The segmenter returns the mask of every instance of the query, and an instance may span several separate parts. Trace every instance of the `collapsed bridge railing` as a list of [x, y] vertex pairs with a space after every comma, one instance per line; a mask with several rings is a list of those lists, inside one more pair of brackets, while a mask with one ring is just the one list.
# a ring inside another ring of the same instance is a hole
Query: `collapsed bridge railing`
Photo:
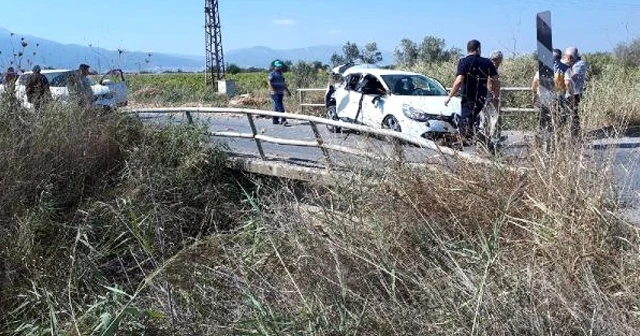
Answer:
[[[366, 126], [306, 115], [240, 108], [192, 107], [168, 107], [166, 108], [139, 108], [126, 110], [131, 113], [142, 114], [174, 114], [183, 113], [189, 123], [194, 123], [194, 114], [226, 114], [244, 115], [251, 131], [247, 133], [227, 131], [212, 131], [207, 133], [213, 137], [223, 137], [249, 139], [254, 141], [261, 160], [265, 161], [270, 160], [264, 149], [263, 142], [281, 145], [317, 148], [321, 150], [324, 161], [324, 168], [331, 170], [335, 168], [337, 164], [331, 159], [330, 151], [335, 151], [347, 154], [379, 160], [388, 160], [388, 158], [362, 149], [333, 144], [323, 138], [318, 126], [327, 125], [389, 139], [394, 146], [395, 160], [404, 161], [402, 142], [421, 148], [434, 150], [440, 155], [464, 160], [471, 163], [483, 164], [516, 171], [520, 170], [475, 155], [439, 145], [430, 140], [384, 129], [376, 129]], [[256, 117], [279, 117], [291, 120], [298, 120], [306, 122], [313, 132], [314, 140], [289, 139], [266, 135], [259, 132], [255, 122]]]

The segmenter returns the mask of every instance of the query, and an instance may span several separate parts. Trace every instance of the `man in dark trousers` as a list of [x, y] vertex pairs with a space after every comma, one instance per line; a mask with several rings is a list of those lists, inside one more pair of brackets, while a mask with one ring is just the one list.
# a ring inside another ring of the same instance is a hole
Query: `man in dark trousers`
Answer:
[[449, 95], [445, 101], [445, 105], [448, 105], [452, 97], [461, 91], [461, 118], [458, 128], [463, 140], [463, 144], [469, 145], [471, 141], [475, 139], [478, 120], [478, 116], [484, 107], [486, 103], [492, 103], [487, 101], [488, 91], [492, 91], [492, 97], [499, 97], [499, 86], [493, 84], [498, 82], [498, 74], [495, 66], [493, 62], [487, 58], [481, 57], [481, 43], [477, 40], [470, 40], [467, 44], [467, 56], [461, 59], [458, 63], [455, 82]]
[[37, 112], [40, 112], [45, 104], [49, 101], [51, 97], [51, 93], [48, 79], [42, 74], [40, 66], [36, 65], [32, 69], [32, 74], [30, 74], [26, 84], [26, 93], [28, 102], [32, 104], [34, 108]]
[[[271, 97], [273, 102], [273, 110], [279, 112], [285, 112], [283, 100], [285, 91], [290, 97], [291, 94], [286, 84], [285, 78], [283, 72], [285, 66], [283, 62], [279, 60], [277, 60], [272, 63], [274, 70], [268, 74], [268, 83], [270, 90]], [[285, 118], [273, 117], [273, 124], [278, 124], [282, 123], [283, 125], [288, 126], [288, 123]]]

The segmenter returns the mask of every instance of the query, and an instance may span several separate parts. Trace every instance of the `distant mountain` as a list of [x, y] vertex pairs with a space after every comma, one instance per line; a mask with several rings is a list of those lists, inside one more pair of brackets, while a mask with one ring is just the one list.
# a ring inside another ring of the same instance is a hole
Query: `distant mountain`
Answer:
[[[251, 66], [264, 68], [268, 67], [269, 63], [275, 59], [290, 60], [294, 62], [302, 60], [305, 61], [320, 61], [324, 63], [329, 63], [331, 56], [334, 52], [341, 53], [342, 45], [328, 46], [330, 45], [311, 46], [313, 47], [289, 49], [274, 49], [264, 46], [260, 46], [249, 48], [231, 50], [225, 53], [225, 62], [232, 63], [242, 67], [247, 67]], [[391, 52], [382, 51], [383, 63], [386, 64], [393, 61]]]
[[[107, 50], [103, 48], [73, 44], [64, 44], [37, 37], [14, 34], [5, 29], [0, 27], [0, 67], [5, 68], [10, 65], [18, 66], [23, 69], [30, 69], [35, 63], [44, 67], [61, 68], [77, 68], [78, 64], [85, 63], [91, 65], [94, 70], [103, 71], [117, 67], [129, 71], [163, 71], [167, 70], [202, 71], [205, 66], [205, 56], [156, 53], [152, 52]], [[341, 46], [328, 46], [324, 45], [305, 48], [287, 49], [274, 49], [262, 46], [225, 51], [225, 63], [230, 64], [235, 64], [241, 67], [252, 67], [266, 68], [272, 60], [276, 58], [296, 62], [300, 60], [307, 61], [320, 61], [328, 63], [332, 54], [341, 51]], [[387, 64], [392, 61], [391, 53], [383, 51], [383, 63]]]

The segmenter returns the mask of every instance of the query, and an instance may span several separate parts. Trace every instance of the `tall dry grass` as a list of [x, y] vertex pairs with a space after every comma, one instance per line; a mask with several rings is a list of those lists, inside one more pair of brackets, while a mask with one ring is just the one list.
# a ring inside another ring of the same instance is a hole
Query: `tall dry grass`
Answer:
[[210, 334], [399, 335], [540, 335], [545, 334], [590, 335], [637, 335], [640, 319], [637, 303], [640, 283], [637, 227], [618, 219], [611, 172], [601, 163], [588, 158], [584, 150], [574, 147], [556, 151], [554, 155], [533, 151], [527, 166], [533, 170], [524, 176], [474, 165], [461, 165], [448, 172], [405, 168], [389, 170], [384, 178], [365, 183], [339, 182], [337, 187], [313, 189], [302, 197], [291, 188], [266, 187], [254, 196], [254, 217], [233, 235], [215, 235], [180, 262], [181, 276], [172, 278], [182, 296], [174, 302], [179, 311], [197, 312], [196, 320], [182, 319], [175, 326], [184, 333]]
[[[161, 335], [345, 335], [360, 334], [383, 335], [513, 335], [565, 334], [574, 335], [635, 335], [640, 325], [639, 231], [636, 225], [620, 218], [613, 151], [595, 152], [588, 146], [564, 141], [548, 152], [533, 147], [516, 163], [529, 169], [526, 174], [463, 162], [436, 170], [364, 161], [352, 170], [357, 178], [337, 178], [335, 186], [321, 186], [239, 174], [226, 170], [223, 144], [209, 143], [202, 125], [144, 125], [127, 114], [102, 114], [56, 106], [37, 116], [29, 111], [2, 106], [0, 129], [0, 191], [0, 335], [86, 335], [146, 334]], [[592, 83], [588, 92], [610, 92], [622, 100], [632, 91], [604, 91], [619, 78], [627, 78], [623, 69], [610, 69], [611, 78]], [[633, 96], [619, 109], [612, 105], [613, 116], [632, 117]], [[609, 120], [608, 114], [587, 112], [584, 122], [597, 124]], [[585, 111], [596, 111], [601, 102], [585, 99]], [[376, 166], [382, 175], [366, 176], [363, 166]]]
[[147, 330], [146, 322], [160, 314], [146, 306], [138, 294], [170, 260], [203, 237], [235, 227], [242, 215], [242, 177], [237, 178], [224, 168], [225, 156], [222, 145], [208, 144], [201, 125], [142, 126], [136, 116], [80, 109], [69, 106], [53, 105], [39, 114], [13, 106], [2, 105], [0, 116], [0, 151], [3, 157], [0, 167], [0, 324], [0, 334], [14, 335], [113, 334], [129, 331], [136, 334]]

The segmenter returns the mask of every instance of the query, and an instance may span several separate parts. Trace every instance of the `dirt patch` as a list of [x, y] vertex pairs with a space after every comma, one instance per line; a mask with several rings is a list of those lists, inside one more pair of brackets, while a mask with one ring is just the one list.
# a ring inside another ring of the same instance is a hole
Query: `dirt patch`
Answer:
[[255, 107], [261, 107], [270, 102], [270, 100], [264, 97], [253, 97], [249, 94], [243, 94], [232, 98], [229, 102], [228, 105], [232, 107], [248, 106]]

